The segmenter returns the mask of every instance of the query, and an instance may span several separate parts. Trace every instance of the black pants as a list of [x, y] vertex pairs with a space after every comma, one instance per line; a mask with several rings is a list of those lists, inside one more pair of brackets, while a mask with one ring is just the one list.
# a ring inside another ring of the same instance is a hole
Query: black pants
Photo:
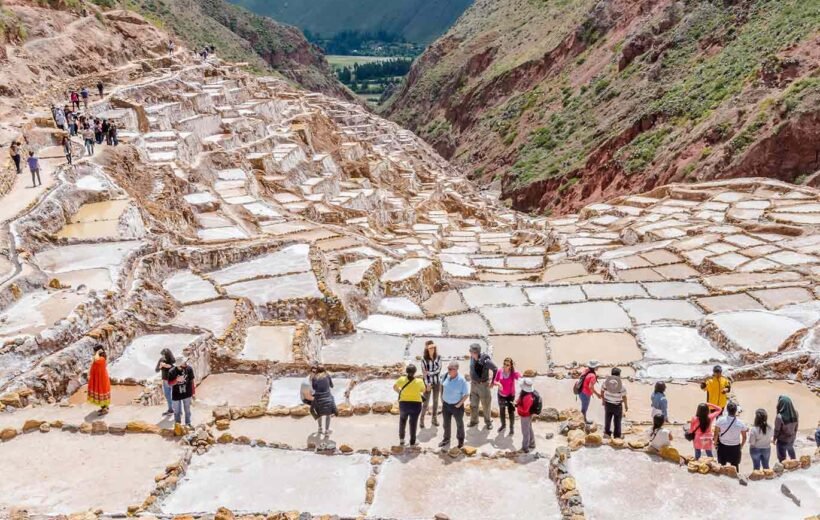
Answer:
[[741, 445], [726, 445], [718, 442], [717, 449], [717, 457], [718, 463], [722, 465], [729, 464], [733, 465], [738, 470], [742, 454]]
[[613, 435], [611, 424], [614, 420], [614, 438], [622, 438], [621, 426], [622, 428], [623, 407], [623, 403], [616, 404], [605, 402], [605, 410], [604, 431], [605, 435]]
[[415, 445], [418, 421], [422, 406], [421, 402], [400, 401], [399, 404], [400, 418], [399, 433], [399, 437], [402, 442], [405, 438], [406, 426], [409, 418], [410, 426], [410, 445]]
[[17, 175], [21, 173], [21, 155], [17, 154], [12, 156], [13, 161], [15, 165]]
[[443, 416], [443, 421], [444, 435], [443, 442], [450, 442], [451, 438], [451, 419], [455, 419], [457, 431], [456, 436], [459, 446], [463, 445], [465, 437], [464, 420], [464, 406], [457, 407], [453, 404], [443, 402], [442, 412]]
[[514, 396], [503, 396], [498, 394], [499, 415], [502, 428], [506, 426], [506, 419], [505, 415], [509, 415], [509, 423], [511, 430], [514, 426], [515, 408], [514, 402], [515, 398]]
[[40, 177], [40, 171], [38, 167], [37, 169], [31, 170], [32, 183], [34, 187], [35, 187], [42, 184]]

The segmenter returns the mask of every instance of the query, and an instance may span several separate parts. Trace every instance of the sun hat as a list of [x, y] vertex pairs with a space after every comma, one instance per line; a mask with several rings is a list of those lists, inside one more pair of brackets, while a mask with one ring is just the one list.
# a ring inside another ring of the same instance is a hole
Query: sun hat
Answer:
[[531, 392], [533, 389], [533, 380], [530, 378], [523, 378], [521, 382], [521, 387], [523, 391], [527, 392]]
[[596, 360], [590, 360], [587, 365], [588, 367], [593, 369], [598, 367], [599, 366], [599, 362]]

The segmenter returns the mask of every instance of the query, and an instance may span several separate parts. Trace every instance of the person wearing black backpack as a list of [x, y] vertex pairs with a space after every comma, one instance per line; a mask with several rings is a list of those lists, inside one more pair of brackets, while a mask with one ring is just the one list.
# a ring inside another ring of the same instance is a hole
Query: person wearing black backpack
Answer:
[[520, 393], [516, 402], [516, 409], [519, 416], [522, 435], [522, 446], [521, 451], [525, 453], [535, 449], [535, 438], [532, 423], [532, 417], [541, 413], [542, 405], [542, 401], [540, 395], [533, 389], [533, 380], [528, 377], [522, 379]]
[[593, 424], [587, 417], [587, 413], [591, 399], [593, 395], [602, 398], [602, 394], [595, 390], [595, 386], [597, 379], [596, 370], [599, 365], [597, 361], [592, 360], [587, 363], [587, 368], [575, 383], [573, 389], [574, 393], [581, 401], [581, 410], [586, 424]]
[[400, 446], [405, 444], [405, 438], [406, 426], [409, 418], [410, 426], [410, 446], [416, 445], [416, 437], [418, 421], [422, 408], [422, 404], [424, 400], [424, 395], [428, 389], [423, 379], [415, 377], [417, 369], [415, 365], [411, 364], [406, 367], [406, 375], [397, 379], [393, 388], [398, 394], [400, 417], [399, 433], [400, 441]]

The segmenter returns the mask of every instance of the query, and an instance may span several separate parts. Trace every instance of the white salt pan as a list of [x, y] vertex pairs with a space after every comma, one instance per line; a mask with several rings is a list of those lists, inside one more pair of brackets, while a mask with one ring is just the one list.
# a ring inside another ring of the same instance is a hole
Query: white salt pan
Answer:
[[363, 321], [358, 324], [359, 329], [377, 332], [393, 334], [430, 335], [441, 335], [442, 331], [442, 322], [439, 320], [421, 320], [407, 319], [393, 316], [377, 314], [373, 314]]
[[163, 288], [167, 291], [178, 301], [184, 304], [211, 299], [219, 296], [219, 294], [210, 282], [195, 274], [190, 271], [186, 270], [177, 272], [163, 282]]
[[645, 358], [660, 359], [676, 363], [699, 363], [714, 360], [725, 360], [726, 356], [711, 345], [707, 339], [700, 335], [695, 328], [685, 327], [662, 327], [643, 327], [638, 334], [638, 340], [646, 351]]
[[265, 276], [274, 276], [292, 273], [302, 273], [310, 270], [310, 264], [308, 256], [309, 250], [309, 244], [297, 244], [272, 253], [268, 254], [212, 272], [209, 277], [217, 283], [223, 285], [231, 284], [243, 280]]
[[121, 379], [132, 378], [138, 381], [145, 381], [159, 378], [159, 372], [155, 372], [155, 367], [160, 356], [160, 351], [165, 348], [169, 348], [176, 358], [182, 357], [183, 349], [191, 343], [198, 336], [186, 334], [152, 334], [135, 338], [125, 349], [120, 357], [113, 361], [109, 367], [109, 374], [112, 378]]

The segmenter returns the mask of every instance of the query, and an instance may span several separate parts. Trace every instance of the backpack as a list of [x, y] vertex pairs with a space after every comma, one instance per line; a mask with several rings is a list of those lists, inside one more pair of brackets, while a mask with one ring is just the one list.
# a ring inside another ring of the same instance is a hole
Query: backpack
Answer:
[[543, 402], [539, 393], [535, 389], [532, 393], [533, 400], [529, 410], [531, 415], [540, 415], [542, 411]]
[[573, 392], [575, 395], [579, 395], [583, 388], [586, 378], [590, 374], [590, 370], [585, 371], [573, 385]]
[[620, 394], [623, 390], [623, 384], [621, 378], [618, 376], [608, 376], [605, 380], [603, 385], [603, 389], [608, 392], [614, 394]]

